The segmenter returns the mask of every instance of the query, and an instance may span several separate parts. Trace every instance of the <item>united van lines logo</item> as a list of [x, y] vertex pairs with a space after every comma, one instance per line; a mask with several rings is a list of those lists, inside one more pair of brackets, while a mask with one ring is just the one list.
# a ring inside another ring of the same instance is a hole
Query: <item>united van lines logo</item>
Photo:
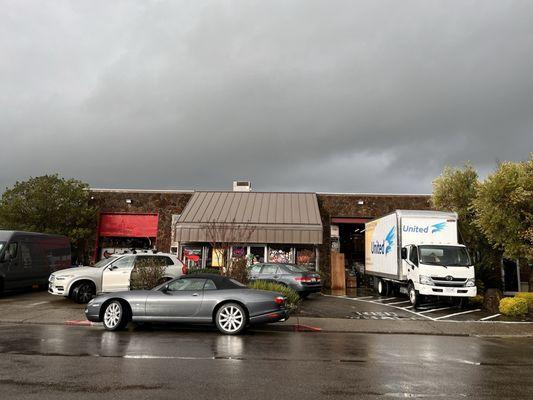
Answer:
[[390, 229], [390, 230], [383, 241], [382, 242], [378, 241], [373, 241], [372, 243], [371, 250], [372, 254], [387, 254], [391, 252], [392, 250], [395, 238], [395, 227], [394, 227]]
[[432, 234], [440, 232], [444, 230], [446, 225], [446, 221], [435, 224], [426, 226], [408, 225], [403, 225], [403, 229], [402, 227], [403, 232], [425, 233], [430, 233]]

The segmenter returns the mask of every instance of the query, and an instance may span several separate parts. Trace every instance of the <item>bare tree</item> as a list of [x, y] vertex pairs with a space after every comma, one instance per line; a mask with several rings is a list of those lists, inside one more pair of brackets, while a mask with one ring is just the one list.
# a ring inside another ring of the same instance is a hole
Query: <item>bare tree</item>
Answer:
[[208, 224], [206, 228], [206, 235], [213, 252], [213, 260], [217, 256], [221, 268], [222, 274], [233, 277], [241, 281], [247, 281], [246, 264], [246, 259], [242, 257], [232, 257], [231, 250], [232, 247], [241, 243], [245, 243], [249, 241], [256, 229], [254, 225], [246, 223], [236, 223], [235, 221], [227, 223], [212, 222]]

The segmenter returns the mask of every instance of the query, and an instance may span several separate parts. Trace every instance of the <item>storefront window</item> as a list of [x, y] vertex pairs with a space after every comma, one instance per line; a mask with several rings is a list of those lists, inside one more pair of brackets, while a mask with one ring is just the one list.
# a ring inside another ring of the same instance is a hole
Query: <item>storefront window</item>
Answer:
[[250, 246], [249, 250], [249, 264], [261, 263], [265, 262], [265, 246]]
[[311, 247], [307, 248], [296, 248], [296, 264], [310, 270], [315, 270], [316, 260], [316, 253], [314, 248]]
[[273, 247], [269, 247], [268, 258], [268, 262], [277, 263], [292, 263], [291, 251], [291, 247], [281, 246], [275, 246], [277, 247], [271, 246]]
[[198, 246], [183, 246], [183, 261], [188, 268], [202, 268], [202, 247]]
[[243, 246], [233, 246], [232, 249], [232, 258], [242, 258], [246, 257], [247, 251], [247, 247]]

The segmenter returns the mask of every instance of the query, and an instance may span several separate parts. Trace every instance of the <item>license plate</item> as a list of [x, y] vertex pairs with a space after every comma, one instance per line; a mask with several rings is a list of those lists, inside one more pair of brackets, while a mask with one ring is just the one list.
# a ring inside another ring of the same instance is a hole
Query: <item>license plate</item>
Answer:
[[454, 293], [454, 289], [452, 288], [445, 288], [445, 293]]

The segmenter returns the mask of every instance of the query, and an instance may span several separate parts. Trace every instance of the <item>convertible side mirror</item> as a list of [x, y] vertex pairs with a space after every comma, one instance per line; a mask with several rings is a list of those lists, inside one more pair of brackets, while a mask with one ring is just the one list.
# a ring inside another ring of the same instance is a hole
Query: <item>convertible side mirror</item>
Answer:
[[401, 250], [401, 258], [404, 260], [408, 259], [407, 258], [407, 248], [403, 247]]

